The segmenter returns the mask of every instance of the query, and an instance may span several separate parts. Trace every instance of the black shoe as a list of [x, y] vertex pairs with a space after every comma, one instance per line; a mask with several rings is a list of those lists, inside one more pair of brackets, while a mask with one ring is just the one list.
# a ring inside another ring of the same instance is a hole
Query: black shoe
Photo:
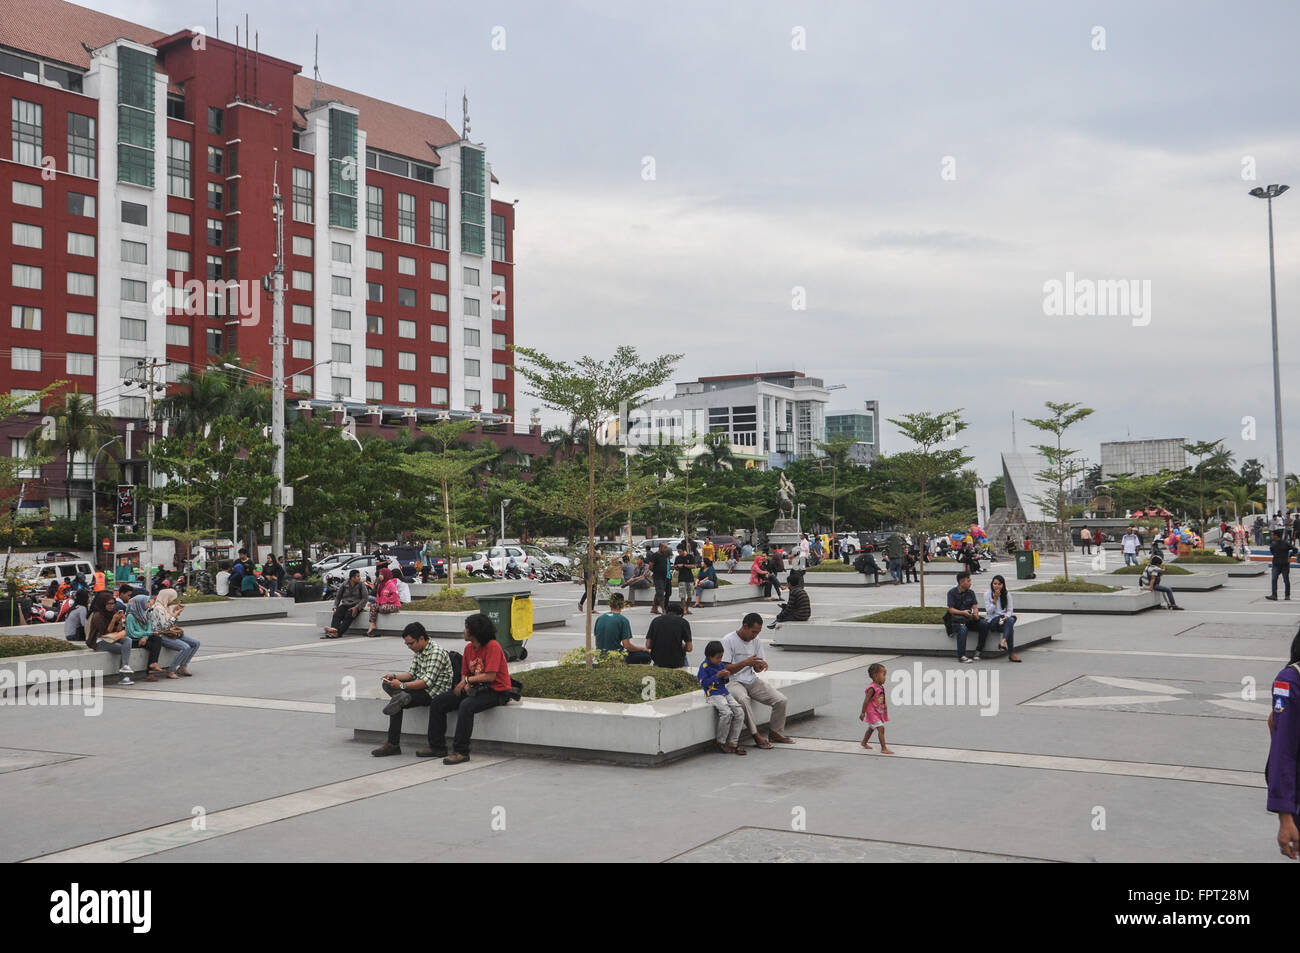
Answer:
[[1264, 597], [1266, 600], [1273, 601], [1277, 601], [1277, 596], [1273, 595], [1268, 596]]
[[448, 755], [445, 750], [441, 751], [435, 751], [430, 748], [422, 748], [416, 751], [416, 758], [444, 758]]
[[399, 691], [383, 709], [384, 715], [391, 716], [395, 714], [400, 710], [407, 708], [411, 704], [412, 697], [407, 691]]
[[385, 744], [371, 752], [372, 756], [377, 757], [382, 757], [401, 754], [400, 746], [385, 742]]
[[1184, 607], [1174, 605], [1170, 607], [1173, 610], [1178, 611], [1182, 611]]

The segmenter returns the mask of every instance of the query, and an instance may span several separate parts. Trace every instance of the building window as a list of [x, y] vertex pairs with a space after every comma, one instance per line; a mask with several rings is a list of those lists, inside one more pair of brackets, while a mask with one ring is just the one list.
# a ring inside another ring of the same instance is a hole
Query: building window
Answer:
[[11, 349], [11, 369], [17, 371], [40, 371], [42, 367], [42, 351], [38, 349], [16, 347]]
[[382, 270], [384, 266], [384, 257], [382, 251], [367, 249], [366, 254], [366, 261], [368, 269]]
[[336, 376], [331, 378], [331, 384], [333, 393], [339, 397], [351, 397], [351, 378], [347, 377], [338, 377]]
[[414, 243], [416, 230], [415, 201], [415, 195], [398, 192], [398, 240], [403, 242]]
[[464, 358], [464, 369], [466, 377], [476, 377], [480, 376], [480, 360], [472, 358]]
[[351, 263], [352, 259], [352, 246], [345, 243], [333, 242], [331, 245], [332, 261], [340, 263]]
[[437, 262], [430, 262], [430, 275], [432, 280], [445, 282], [447, 279], [447, 267], [445, 263]]
[[292, 339], [292, 358], [311, 361], [313, 352], [313, 341], [302, 339]]
[[167, 272], [173, 272], [188, 273], [191, 269], [191, 254], [187, 251], [169, 248], [167, 251]]
[[[144, 397], [137, 396], [135, 397], [122, 397], [119, 401], [119, 416], [130, 419], [143, 419], [146, 414], [146, 401]], [[215, 332], [219, 340], [221, 332]], [[219, 354], [219, 350], [211, 353]]]
[[411, 384], [399, 384], [399, 402], [406, 403], [415, 403], [415, 386]]
[[191, 178], [192, 174], [191, 161], [191, 144], [187, 141], [175, 138], [168, 138], [168, 194], [174, 196], [188, 199], [192, 197]]
[[383, 303], [383, 287], [381, 283], [373, 282], [367, 282], [367, 300], [372, 302]]
[[465, 407], [472, 409], [481, 407], [481, 395], [479, 389], [464, 389]]
[[313, 173], [310, 169], [294, 168], [293, 173], [293, 219], [298, 222], [309, 223], [313, 222]]
[[402, 288], [398, 288], [398, 302], [399, 306], [408, 307], [416, 307], [416, 293], [414, 289]]
[[68, 113], [68, 171], [72, 174], [93, 178], [96, 176], [96, 149], [95, 118], [75, 113]]
[[351, 330], [351, 315], [350, 311], [338, 309], [332, 309], [331, 314], [332, 327], [336, 329], [347, 330]]
[[14, 222], [12, 226], [12, 243], [16, 246], [38, 249], [43, 248], [43, 228], [40, 226]]
[[464, 332], [464, 342], [466, 346], [473, 347], [480, 347], [480, 333], [478, 329], [472, 328], [466, 328]]
[[190, 235], [191, 231], [191, 220], [188, 214], [176, 212], [167, 212], [167, 230], [172, 233], [186, 235]]
[[222, 184], [210, 182], [207, 185], [207, 208], [215, 210], [221, 210], [224, 206], [224, 188]]
[[209, 134], [218, 135], [224, 134], [224, 113], [223, 109], [214, 107], [208, 107], [208, 130]]
[[398, 256], [398, 274], [414, 276], [416, 273], [416, 259], [408, 256]]
[[223, 336], [222, 331], [210, 328], [206, 330], [206, 351], [208, 355], [216, 356], [223, 354]]
[[507, 365], [499, 363], [492, 363], [493, 379], [498, 380], [507, 380]]
[[431, 244], [433, 248], [441, 250], [448, 250], [448, 212], [446, 203], [434, 200], [431, 204]]
[[48, 65], [44, 66], [45, 79], [48, 84], [52, 84], [69, 91], [76, 92], [82, 92], [83, 88], [82, 76], [78, 73]]
[[383, 237], [383, 190], [375, 186], [367, 186], [367, 199], [366, 203], [367, 221], [367, 234], [372, 236]]
[[414, 371], [416, 368], [416, 356], [414, 352], [398, 352], [398, 369], [405, 371]]
[[447, 388], [439, 386], [434, 386], [430, 388], [430, 402], [435, 406], [447, 406], [449, 397]]
[[294, 235], [292, 239], [292, 252], [296, 255], [309, 258], [313, 256], [313, 241], [310, 237]]
[[95, 297], [95, 274], [67, 273], [66, 287], [67, 293], [91, 297]]
[[334, 295], [349, 297], [351, 296], [351, 280], [348, 276], [331, 275], [331, 290]]
[[506, 216], [494, 215], [492, 217], [492, 258], [496, 261], [507, 261], [506, 252]]
[[469, 286], [478, 287], [480, 283], [480, 272], [478, 268], [463, 267], [464, 281], [464, 285]]
[[465, 147], [461, 148], [461, 253], [481, 255], [485, 252], [485, 227], [488, 223], [485, 218], [487, 187], [486, 158], [484, 150]]
[[311, 271], [298, 270], [294, 270], [292, 274], [292, 286], [294, 290], [309, 291], [313, 291], [313, 275]]
[[169, 346], [189, 347], [191, 340], [191, 334], [189, 326], [174, 324], [166, 324], [166, 344]]
[[12, 102], [12, 161], [27, 165], [40, 166], [43, 153], [43, 125], [42, 120], [43, 110], [41, 105], [14, 98]]
[[224, 162], [224, 154], [222, 149], [214, 146], [207, 146], [207, 172], [214, 174], [224, 174], [223, 170]]
[[432, 311], [445, 312], [448, 310], [448, 299], [445, 294], [437, 293], [431, 293], [430, 298], [430, 307]]
[[314, 390], [314, 383], [311, 375], [303, 374], [298, 374], [293, 376], [292, 381], [292, 387], [295, 393], [311, 394]]
[[366, 381], [366, 398], [368, 401], [383, 402], [383, 383], [379, 381]]
[[207, 244], [216, 247], [224, 247], [224, 224], [222, 219], [207, 219]]
[[332, 355], [331, 359], [334, 363], [351, 364], [351, 345], [336, 342], [332, 344]]
[[121, 223], [148, 227], [148, 207], [143, 204], [121, 201]]
[[379, 348], [366, 347], [366, 362], [368, 367], [383, 368], [383, 350]]
[[93, 336], [95, 320], [93, 314], [69, 312], [66, 316], [66, 330], [69, 335]]
[[382, 316], [368, 314], [366, 317], [367, 323], [367, 333], [382, 334], [384, 324]]
[[437, 374], [448, 374], [448, 357], [439, 355], [432, 355], [430, 359], [430, 373]]
[[[121, 243], [121, 261], [126, 263], [146, 265], [148, 257], [148, 247], [146, 243], [130, 241], [123, 239]], [[74, 234], [69, 232], [69, 253], [89, 254], [93, 256], [93, 236], [77, 236], [91, 240], [90, 252], [73, 252], [72, 245]]]
[[14, 288], [23, 288], [31, 290], [43, 290], [43, 271], [41, 267], [14, 263], [11, 267], [11, 282]]
[[313, 324], [313, 310], [311, 306], [307, 305], [295, 304], [292, 311], [292, 322], [296, 324], [308, 325], [309, 326]]
[[467, 317], [476, 317], [480, 316], [480, 303], [479, 299], [466, 297], [464, 300], [464, 315]]
[[447, 343], [448, 339], [448, 329], [446, 325], [434, 324], [431, 327], [431, 341], [435, 343]]
[[121, 340], [143, 341], [147, 340], [147, 320], [122, 317], [120, 321], [120, 336]]
[[206, 258], [206, 277], [210, 280], [222, 280], [224, 277], [224, 259], [218, 255], [208, 255]]
[[505, 410], [507, 406], [508, 394], [501, 392], [494, 392], [493, 397], [493, 409], [500, 411]]
[[503, 350], [508, 347], [506, 335], [501, 333], [492, 333], [492, 346], [494, 349]]
[[39, 62], [5, 52], [0, 50], [0, 74], [5, 74], [35, 82], [39, 82]]
[[332, 108], [329, 113], [329, 212], [331, 225], [355, 229], [357, 224], [357, 115]]
[[185, 102], [184, 97], [176, 94], [169, 93], [167, 99], [166, 113], [168, 118], [172, 118], [185, 121]]
[[37, 208], [43, 208], [43, 187], [14, 180], [12, 184], [12, 199], [14, 204]]
[[399, 320], [398, 324], [399, 336], [403, 338], [415, 339], [417, 335], [416, 322], [408, 320]]
[[15, 329], [42, 331], [42, 308], [13, 305], [11, 309], [11, 326]]

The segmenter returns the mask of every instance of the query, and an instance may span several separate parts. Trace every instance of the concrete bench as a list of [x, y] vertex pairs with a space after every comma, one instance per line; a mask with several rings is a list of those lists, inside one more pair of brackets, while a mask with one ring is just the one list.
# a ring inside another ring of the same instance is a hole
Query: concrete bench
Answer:
[[[947, 635], [942, 624], [924, 625], [865, 623], [846, 621], [785, 622], [774, 633], [774, 645], [791, 650], [819, 650], [860, 653], [956, 657], [956, 639]], [[1017, 652], [1047, 641], [1064, 630], [1060, 614], [1018, 613], [1014, 639]], [[982, 654], [984, 658], [999, 658], [1007, 653], [997, 647], [1001, 636], [991, 631]], [[973, 654], [978, 636], [973, 632], [968, 636], [967, 651]]]
[[1124, 589], [1113, 593], [1059, 593], [1014, 591], [1012, 597], [1013, 607], [1018, 614], [1022, 610], [1038, 612], [1096, 614], [1134, 614], [1158, 607], [1163, 602], [1160, 594], [1144, 590]]
[[[763, 599], [762, 587], [755, 585], [738, 585], [734, 584], [711, 589], [699, 590], [701, 606], [713, 606], [759, 600]], [[636, 605], [651, 605], [654, 599], [654, 589], [635, 589]], [[672, 592], [671, 601], [679, 601], [679, 590], [674, 586]], [[601, 597], [598, 604], [607, 604], [608, 598]], [[619, 591], [627, 595], [628, 589], [615, 589]]]
[[[543, 586], [535, 580], [508, 580], [465, 583], [466, 575], [458, 572], [455, 587], [464, 588], [467, 595], [471, 597], [500, 595], [527, 592], [535, 596]], [[435, 595], [446, 587], [441, 583], [409, 583], [413, 599], [417, 599]]]
[[[382, 635], [400, 635], [406, 625], [412, 622], [420, 622], [432, 637], [453, 637], [463, 640], [465, 618], [473, 611], [449, 612], [410, 612], [403, 610], [396, 613], [378, 614], [375, 631]], [[534, 629], [564, 625], [575, 610], [572, 603], [555, 601], [541, 602], [534, 600]], [[367, 610], [363, 609], [344, 634], [348, 636], [363, 635], [369, 624]], [[330, 624], [333, 613], [332, 609], [317, 611], [315, 618], [317, 623], [322, 629]]]
[[[1161, 584], [1166, 586], [1174, 592], [1201, 592], [1214, 590], [1227, 584], [1228, 574], [1225, 567], [1220, 566], [1211, 571], [1197, 571], [1184, 575], [1164, 574]], [[1081, 576], [1086, 582], [1129, 588], [1138, 588], [1140, 584], [1141, 574], [1132, 574], [1098, 573]]]
[[[293, 603], [291, 599], [271, 598], [232, 599], [220, 602], [209, 602], [187, 605], [179, 620], [182, 627], [196, 626], [216, 623], [281, 618], [286, 618]], [[63, 638], [63, 622], [56, 622], [7, 627], [0, 629], [0, 634], [23, 635], [44, 635], [55, 638]]]
[[[480, 713], [475, 719], [472, 750], [646, 766], [662, 764], [713, 747], [717, 715], [700, 690], [682, 695], [633, 705], [529, 698]], [[767, 672], [761, 677], [788, 697], [787, 720], [806, 717], [831, 701], [831, 676], [815, 672]], [[388, 699], [376, 693], [354, 698], [336, 697], [336, 727], [353, 730], [354, 740], [379, 743], [385, 739], [389, 719], [382, 710]], [[427, 744], [428, 707], [408, 709], [404, 714], [402, 743], [411, 753]], [[751, 702], [759, 727], [766, 725], [771, 710], [756, 702]], [[456, 714], [448, 715], [448, 738], [455, 732]], [[514, 674], [536, 666], [510, 666]], [[653, 678], [655, 669], [646, 665], [645, 674]]]
[[[78, 680], [85, 684], [96, 679], [103, 681], [118, 680], [119, 656], [115, 653], [83, 649], [0, 659], [0, 697], [32, 684], [66, 685]], [[148, 654], [145, 648], [132, 648], [130, 662], [134, 673], [143, 673], [147, 668]], [[175, 657], [175, 651], [164, 648], [158, 662], [165, 669]]]

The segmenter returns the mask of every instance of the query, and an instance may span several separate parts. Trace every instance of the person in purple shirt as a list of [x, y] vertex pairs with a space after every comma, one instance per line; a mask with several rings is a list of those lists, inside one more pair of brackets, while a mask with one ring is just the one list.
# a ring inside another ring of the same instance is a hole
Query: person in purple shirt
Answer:
[[1266, 772], [1268, 787], [1267, 810], [1279, 815], [1278, 847], [1283, 855], [1293, 860], [1300, 859], [1300, 835], [1297, 831], [1296, 817], [1300, 812], [1300, 778], [1300, 712], [1296, 709], [1300, 698], [1300, 630], [1291, 644], [1289, 664], [1276, 676], [1272, 688], [1272, 710], [1268, 721], [1271, 737], [1270, 749]]

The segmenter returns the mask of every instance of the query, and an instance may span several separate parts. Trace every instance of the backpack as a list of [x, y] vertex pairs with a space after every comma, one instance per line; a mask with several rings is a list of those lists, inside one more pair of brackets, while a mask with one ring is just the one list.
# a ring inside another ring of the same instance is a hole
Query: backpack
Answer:
[[867, 571], [867, 554], [864, 552], [856, 558], [853, 564], [855, 571], [865, 574]]
[[460, 682], [462, 674], [463, 655], [459, 652], [454, 650], [446, 651], [449, 659], [452, 675], [452, 682], [453, 686]]

